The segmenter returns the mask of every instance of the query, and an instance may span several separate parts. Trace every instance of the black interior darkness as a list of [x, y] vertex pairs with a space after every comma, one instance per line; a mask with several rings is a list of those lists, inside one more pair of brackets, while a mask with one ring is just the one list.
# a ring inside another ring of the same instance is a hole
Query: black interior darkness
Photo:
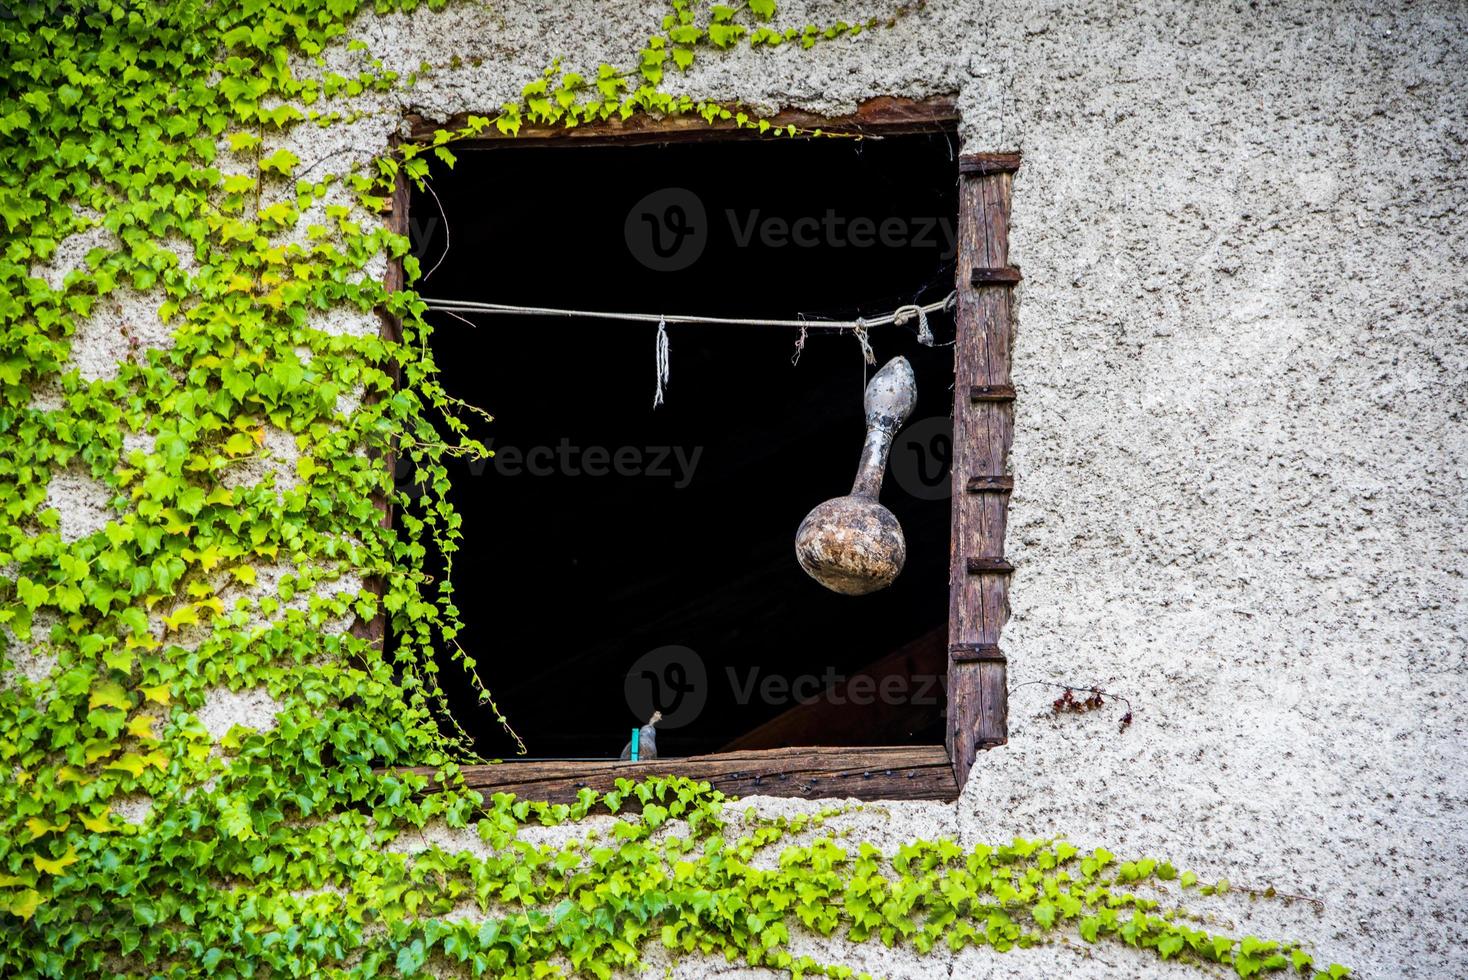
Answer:
[[[914, 497], [889, 474], [881, 498], [905, 528], [907, 567], [892, 588], [866, 597], [837, 596], [809, 579], [796, 564], [792, 536], [810, 507], [850, 490], [864, 434], [861, 390], [872, 372], [851, 333], [812, 331], [796, 364], [794, 329], [671, 325], [671, 379], [663, 406], [653, 409], [655, 325], [614, 321], [431, 312], [432, 346], [446, 389], [496, 417], [473, 431], [498, 454], [490, 463], [454, 463], [451, 498], [463, 519], [463, 547], [454, 560], [455, 595], [466, 626], [458, 639], [534, 757], [613, 758], [641, 722], [624, 696], [628, 670], [643, 655], [672, 645], [693, 652], [705, 671], [704, 707], [685, 723], [657, 734], [662, 757], [712, 752], [794, 706], [790, 696], [764, 697], [758, 685], [767, 677], [849, 675], [926, 634], [940, 644], [948, 613], [949, 500]], [[414, 191], [409, 210], [414, 249], [427, 276], [417, 287], [427, 297], [598, 310], [821, 319], [879, 315], [898, 305], [940, 299], [954, 287], [952, 237], [957, 211], [956, 139], [936, 133], [875, 139], [733, 140], [627, 146], [503, 145], [460, 149], [454, 169], [434, 162], [430, 193]], [[920, 399], [911, 423], [952, 415], [952, 316], [932, 316], [938, 346], [921, 346], [911, 325], [871, 331], [877, 365], [903, 354], [915, 369]], [[791, 737], [793, 744], [937, 744], [942, 742], [942, 690], [920, 720], [895, 731], [876, 725], [834, 740], [813, 729]], [[441, 656], [454, 714], [488, 757], [509, 757], [513, 745], [473, 696], [460, 669]], [[657, 267], [637, 218], [639, 206], [668, 220], [662, 247], [700, 248], [695, 260], [672, 272]], [[779, 228], [808, 217], [797, 243]]]

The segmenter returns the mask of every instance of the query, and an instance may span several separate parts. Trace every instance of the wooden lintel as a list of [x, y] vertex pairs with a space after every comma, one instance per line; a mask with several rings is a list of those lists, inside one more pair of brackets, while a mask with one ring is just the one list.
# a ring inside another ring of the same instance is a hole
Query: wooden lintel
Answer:
[[1022, 281], [1022, 274], [1019, 266], [1005, 266], [1007, 267], [991, 268], [976, 267], [971, 270], [971, 284], [977, 286], [1012, 286]]
[[967, 479], [965, 487], [967, 493], [1011, 493], [1014, 487], [1013, 475], [1001, 475], [971, 476]]
[[[648, 761], [514, 761], [461, 767], [466, 786], [487, 795], [510, 792], [523, 799], [560, 803], [573, 802], [583, 787], [602, 792], [614, 789], [618, 778], [641, 779], [656, 776], [677, 775], [707, 782], [730, 797], [760, 795], [811, 799], [850, 798], [861, 800], [917, 800], [954, 801], [958, 792], [953, 767], [943, 746], [882, 746], [878, 747], [795, 747], [767, 750], [752, 750]], [[432, 777], [436, 769], [407, 770]]]
[[993, 152], [985, 153], [966, 154], [960, 157], [959, 170], [962, 175], [981, 176], [1017, 172], [1021, 163], [1021, 152]]
[[1013, 402], [1016, 397], [1016, 390], [1011, 384], [975, 384], [970, 387], [970, 399], [971, 403], [990, 402]]
[[1013, 565], [1003, 558], [985, 557], [969, 557], [966, 565], [969, 575], [986, 573], [1003, 574], [1008, 574], [1014, 571]]
[[1007, 663], [1007, 658], [997, 644], [977, 643], [959, 643], [950, 645], [950, 660], [954, 663], [989, 662], [1002, 663]]
[[[569, 127], [522, 125], [515, 137], [503, 135], [491, 125], [486, 132], [454, 147], [474, 148], [554, 142], [559, 145], [627, 144], [761, 137], [760, 130], [738, 126], [734, 120], [720, 120], [710, 123], [696, 115], [657, 117], [639, 112], [624, 120], [619, 117]], [[959, 119], [954, 95], [943, 95], [926, 100], [883, 95], [861, 102], [854, 113], [831, 117], [791, 108], [784, 109], [767, 118], [772, 130], [793, 126], [808, 133], [817, 130], [870, 137], [929, 132], [952, 132]], [[408, 116], [411, 139], [430, 139], [438, 129], [455, 129], [466, 125], [468, 114], [460, 114], [441, 124], [415, 115]]]

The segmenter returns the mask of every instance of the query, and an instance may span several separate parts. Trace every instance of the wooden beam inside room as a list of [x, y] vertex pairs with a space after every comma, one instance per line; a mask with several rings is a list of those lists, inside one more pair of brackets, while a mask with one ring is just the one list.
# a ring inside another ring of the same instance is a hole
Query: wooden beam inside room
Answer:
[[[947, 627], [945, 623], [836, 682], [832, 686], [729, 742], [721, 751], [759, 750], [806, 743], [818, 739], [857, 745], [873, 741], [898, 740], [931, 720], [944, 696], [939, 681], [945, 671]], [[866, 691], [875, 692], [858, 701], [850, 687], [857, 678], [863, 678]], [[895, 699], [882, 696], [885, 685], [893, 685], [900, 694]]]

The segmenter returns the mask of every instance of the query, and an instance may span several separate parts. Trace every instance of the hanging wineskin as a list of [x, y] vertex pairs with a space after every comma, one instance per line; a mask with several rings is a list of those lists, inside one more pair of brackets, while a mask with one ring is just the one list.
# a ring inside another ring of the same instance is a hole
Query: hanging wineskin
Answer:
[[894, 437], [914, 408], [916, 397], [915, 377], [907, 360], [899, 356], [888, 362], [870, 381], [863, 395], [867, 429], [861, 460], [850, 494], [825, 501], [812, 509], [799, 526], [795, 539], [796, 556], [802, 569], [819, 583], [835, 592], [851, 595], [865, 595], [891, 585], [905, 563], [905, 539], [897, 516], [877, 501]]

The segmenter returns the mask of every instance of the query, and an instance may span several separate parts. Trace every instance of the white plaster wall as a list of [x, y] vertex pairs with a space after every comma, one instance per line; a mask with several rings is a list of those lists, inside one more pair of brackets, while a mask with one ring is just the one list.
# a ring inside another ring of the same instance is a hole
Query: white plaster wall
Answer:
[[[1013, 259], [1024, 267], [1013, 370], [1020, 391], [1008, 551], [1017, 565], [1004, 644], [1011, 658], [1011, 744], [982, 756], [960, 802], [853, 815], [855, 833], [891, 847], [912, 836], [955, 833], [966, 842], [1052, 834], [1126, 854], [1166, 856], [1205, 875], [1321, 898], [1323, 913], [1304, 902], [1221, 900], [1208, 906], [1220, 928], [1299, 938], [1370, 977], [1466, 977], [1468, 827], [1464, 691], [1465, 376], [1468, 372], [1468, 152], [1468, 8], [1459, 3], [1060, 3], [932, 1], [887, 30], [816, 47], [705, 56], [670, 88], [772, 108], [789, 104], [838, 114], [871, 95], [959, 92], [965, 150], [1023, 150], [1012, 219]], [[414, 91], [362, 100], [358, 125], [295, 130], [288, 144], [307, 167], [339, 172], [379, 150], [403, 113], [492, 112], [558, 54], [572, 69], [631, 62], [665, 7], [631, 0], [460, 1], [441, 13], [361, 18], [352, 34], [404, 72], [435, 65]], [[929, 957], [808, 941], [801, 948], [891, 976], [1160, 977], [1196, 975], [1124, 949], [937, 952]], [[1025, 682], [1056, 680], [1126, 693], [1137, 709], [1131, 730], [1118, 734], [1118, 711], [1053, 720], [1044, 712], [1053, 692]], [[782, 22], [857, 20], [893, 4], [788, 0]], [[216, 724], [262, 724], [251, 704], [219, 701]], [[54, 500], [67, 526], [89, 527], [90, 514], [72, 513], [59, 483]], [[726, 965], [682, 963], [676, 976], [726, 974]], [[339, 71], [361, 59], [342, 44], [327, 55]], [[78, 367], [105, 375], [92, 350], [77, 350]]]

